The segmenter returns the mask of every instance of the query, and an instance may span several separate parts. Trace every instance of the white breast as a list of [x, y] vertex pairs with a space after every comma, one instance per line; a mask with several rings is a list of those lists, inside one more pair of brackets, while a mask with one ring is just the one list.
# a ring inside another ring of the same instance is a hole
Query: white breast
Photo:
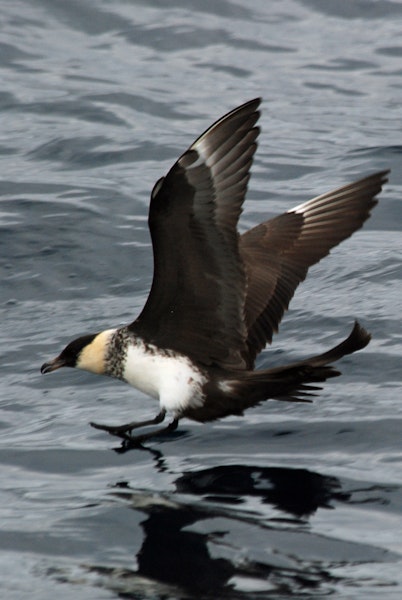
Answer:
[[161, 407], [170, 412], [179, 414], [181, 410], [189, 406], [201, 406], [203, 402], [202, 386], [206, 382], [206, 378], [199, 369], [195, 367], [187, 357], [171, 352], [161, 352], [155, 347], [146, 346], [139, 342], [128, 346], [124, 367], [123, 377], [126, 382], [143, 392], [159, 400]]

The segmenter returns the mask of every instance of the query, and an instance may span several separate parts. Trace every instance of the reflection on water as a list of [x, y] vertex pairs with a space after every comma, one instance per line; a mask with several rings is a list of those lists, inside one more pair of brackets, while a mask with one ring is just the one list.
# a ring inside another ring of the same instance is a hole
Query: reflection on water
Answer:
[[[183, 474], [175, 480], [175, 493], [153, 494], [136, 490], [126, 482], [115, 483], [112, 495], [133, 510], [142, 512], [147, 516], [140, 524], [143, 534], [142, 544], [133, 561], [133, 568], [117, 569], [94, 565], [83, 567], [86, 571], [98, 577], [98, 585], [118, 591], [120, 597], [129, 598], [261, 598], [261, 592], [276, 598], [291, 594], [293, 598], [306, 594], [329, 593], [333, 584], [339, 583], [339, 578], [331, 573], [331, 567], [344, 561], [361, 561], [384, 560], [383, 553], [368, 546], [323, 538], [309, 531], [308, 519], [320, 508], [334, 508], [333, 502], [348, 502], [351, 494], [342, 490], [339, 480], [303, 469], [237, 465], [221, 466]], [[247, 506], [251, 499], [252, 507]]]
[[340, 483], [336, 478], [324, 476], [309, 471], [305, 469], [292, 469], [277, 467], [266, 468], [262, 467], [250, 467], [243, 465], [235, 465], [211, 468], [200, 472], [185, 474], [176, 481], [178, 492], [200, 495], [207, 495], [207, 498], [228, 503], [239, 503], [246, 496], [253, 496], [260, 497], [264, 503], [271, 504], [283, 512], [299, 517], [307, 517], [316, 511], [318, 507], [329, 508], [331, 499], [346, 500], [350, 495], [340, 492]]

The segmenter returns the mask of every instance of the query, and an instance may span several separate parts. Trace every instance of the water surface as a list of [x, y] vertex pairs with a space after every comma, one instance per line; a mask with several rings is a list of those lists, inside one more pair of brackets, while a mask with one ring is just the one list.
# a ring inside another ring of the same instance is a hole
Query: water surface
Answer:
[[[1, 385], [0, 585], [4, 597], [49, 599], [170, 598], [323, 598], [329, 595], [354, 599], [400, 598], [402, 589], [401, 498], [401, 281], [402, 177], [401, 172], [402, 4], [383, 0], [340, 3], [309, 0], [274, 2], [229, 0], [77, 2], [15, 0], [0, 3], [1, 41], [0, 233]], [[329, 382], [313, 406], [269, 402], [239, 417], [203, 426], [184, 420], [175, 436], [150, 443], [148, 451], [114, 452], [120, 443], [88, 426], [88, 421], [120, 422], [152, 416], [157, 408], [150, 400], [120, 383], [69, 370], [43, 378], [38, 367], [75, 336], [130, 321], [142, 307], [152, 278], [152, 256], [146, 220], [150, 189], [176, 158], [214, 120], [243, 101], [262, 95], [261, 135], [242, 223], [243, 229], [318, 194], [376, 170], [392, 168], [391, 178], [371, 219], [362, 230], [314, 268], [296, 294], [273, 347], [262, 354], [258, 365], [270, 365], [325, 350], [347, 334], [357, 316], [374, 336], [368, 349], [341, 361], [342, 378]]]

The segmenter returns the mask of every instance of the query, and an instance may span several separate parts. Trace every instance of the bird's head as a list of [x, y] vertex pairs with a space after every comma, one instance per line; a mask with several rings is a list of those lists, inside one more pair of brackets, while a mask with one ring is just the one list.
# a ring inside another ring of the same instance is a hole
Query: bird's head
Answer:
[[106, 358], [109, 340], [114, 330], [107, 330], [96, 334], [90, 334], [82, 336], [72, 341], [63, 349], [61, 353], [52, 360], [43, 364], [41, 368], [41, 374], [49, 373], [62, 367], [73, 367], [99, 374], [105, 374]]

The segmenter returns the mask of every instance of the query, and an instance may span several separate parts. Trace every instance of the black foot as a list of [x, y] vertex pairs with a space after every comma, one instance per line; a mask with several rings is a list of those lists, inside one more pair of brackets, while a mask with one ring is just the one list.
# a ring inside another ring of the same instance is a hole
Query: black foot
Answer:
[[126, 434], [124, 438], [123, 445], [124, 449], [127, 450], [131, 448], [136, 448], [141, 447], [143, 442], [151, 438], [156, 437], [163, 434], [175, 431], [177, 429], [179, 420], [175, 419], [165, 427], [160, 428], [152, 430], [141, 435], [133, 436]]
[[112, 435], [119, 437], [125, 440], [131, 440], [132, 438], [130, 432], [134, 429], [160, 423], [165, 419], [166, 411], [162, 410], [152, 419], [147, 420], [139, 422], [130, 422], [130, 423], [117, 426], [113, 426], [91, 422], [90, 423], [91, 426], [97, 429], [105, 431]]

